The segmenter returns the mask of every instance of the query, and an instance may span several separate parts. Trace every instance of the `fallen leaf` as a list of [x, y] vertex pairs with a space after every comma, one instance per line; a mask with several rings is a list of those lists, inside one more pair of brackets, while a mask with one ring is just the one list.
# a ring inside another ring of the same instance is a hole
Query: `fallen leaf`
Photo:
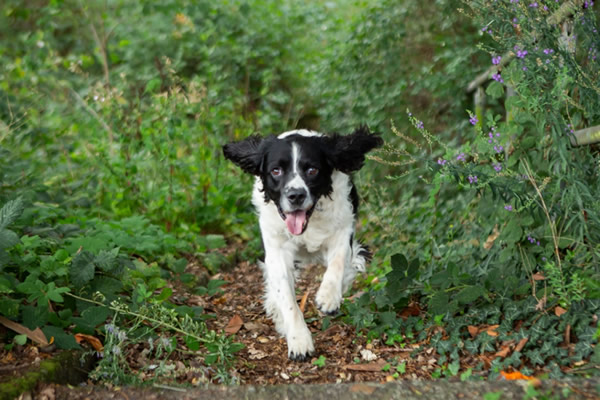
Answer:
[[102, 352], [103, 350], [103, 346], [100, 340], [97, 338], [91, 335], [83, 334], [79, 333], [74, 335], [77, 343], [81, 344], [82, 340], [87, 342], [98, 352]]
[[20, 324], [6, 318], [0, 315], [0, 323], [6, 327], [20, 334], [25, 334], [30, 340], [43, 346], [48, 346], [49, 343], [44, 334], [39, 327], [34, 330], [31, 330]]
[[233, 317], [232, 317], [228, 324], [225, 328], [225, 332], [227, 335], [231, 335], [236, 333], [240, 330], [244, 323], [243, 322], [242, 318], [237, 314]]
[[260, 360], [265, 358], [269, 355], [261, 350], [250, 347], [248, 348], [249, 358], [255, 360]]
[[404, 320], [405, 319], [411, 316], [418, 316], [421, 314], [421, 310], [418, 304], [417, 303], [413, 303], [406, 307], [400, 312], [400, 318], [401, 316]]
[[510, 347], [509, 346], [505, 346], [499, 351], [494, 355], [497, 357], [505, 358], [508, 355], [510, 351]]
[[500, 326], [498, 325], [492, 325], [487, 328], [486, 332], [489, 336], [496, 337], [498, 336], [498, 334], [495, 330]]
[[365, 364], [350, 364], [343, 367], [344, 369], [356, 371], [371, 372], [378, 372], [387, 364], [385, 360], [381, 359], [377, 361]]
[[376, 360], [378, 358], [376, 354], [375, 354], [370, 350], [366, 349], [362, 349], [360, 352], [362, 360], [369, 362]]
[[523, 375], [521, 372], [517, 371], [509, 373], [502, 371], [501, 370], [501, 375], [504, 379], [509, 380], [531, 380], [535, 379], [534, 377]]
[[468, 331], [472, 338], [474, 338], [478, 335], [479, 331], [479, 328], [475, 326], [469, 325], [468, 327]]
[[362, 383], [359, 383], [355, 384], [350, 387], [350, 391], [354, 393], [363, 393], [361, 394], [371, 395], [376, 389], [376, 387], [366, 384]]
[[567, 312], [567, 310], [559, 306], [556, 306], [554, 310], [556, 316], [559, 317], [565, 313]]
[[514, 350], [516, 351], [514, 352], [519, 352], [523, 349], [525, 345], [528, 341], [528, 338], [526, 337], [524, 338], [522, 338], [517, 344]]
[[488, 237], [483, 245], [484, 249], [488, 250], [492, 248], [493, 244], [500, 234], [500, 233], [498, 229], [498, 225], [494, 226], [493, 231]]
[[243, 324], [243, 326], [244, 328], [249, 331], [260, 331], [265, 329], [265, 325], [260, 323], [254, 322], [247, 322]]
[[532, 279], [535, 281], [539, 281], [544, 280], [546, 279], [543, 274], [538, 272], [532, 275]]
[[299, 308], [302, 314], [303, 313], [304, 313], [305, 308], [307, 300], [309, 294], [309, 290], [307, 290], [303, 296], [300, 302]]

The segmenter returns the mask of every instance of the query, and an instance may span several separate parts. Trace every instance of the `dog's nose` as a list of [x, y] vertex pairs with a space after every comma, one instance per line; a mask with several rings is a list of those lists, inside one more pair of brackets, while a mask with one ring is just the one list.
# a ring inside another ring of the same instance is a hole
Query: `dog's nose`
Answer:
[[306, 190], [297, 188], [291, 188], [287, 193], [287, 198], [291, 205], [298, 206], [302, 205], [302, 204], [305, 200], [307, 196]]

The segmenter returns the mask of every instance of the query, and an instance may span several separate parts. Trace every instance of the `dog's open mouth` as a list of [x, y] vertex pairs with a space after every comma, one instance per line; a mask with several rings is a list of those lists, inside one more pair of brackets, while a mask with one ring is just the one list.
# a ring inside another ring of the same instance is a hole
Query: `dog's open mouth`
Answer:
[[314, 209], [314, 206], [307, 210], [296, 210], [292, 212], [283, 212], [279, 210], [282, 218], [283, 218], [289, 232], [294, 235], [301, 235], [305, 231], [309, 221], [309, 219]]

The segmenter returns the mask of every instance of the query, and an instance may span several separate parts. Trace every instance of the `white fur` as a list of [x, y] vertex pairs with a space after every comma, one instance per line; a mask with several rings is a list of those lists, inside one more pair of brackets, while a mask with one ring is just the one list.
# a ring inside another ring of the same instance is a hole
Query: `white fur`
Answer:
[[[268, 315], [273, 319], [277, 331], [286, 338], [288, 345], [288, 355], [292, 358], [302, 358], [315, 351], [311, 335], [296, 301], [294, 282], [294, 262], [299, 261], [303, 263], [321, 262], [328, 266], [316, 296], [316, 302], [320, 310], [325, 313], [335, 312], [340, 306], [343, 293], [348, 289], [358, 271], [365, 271], [365, 258], [359, 255], [362, 246], [355, 239], [351, 248], [349, 238], [353, 237], [355, 220], [350, 197], [352, 185], [349, 176], [334, 169], [332, 176], [333, 191], [330, 197], [320, 197], [305, 232], [300, 235], [292, 235], [288, 230], [273, 201], [265, 202], [261, 179], [257, 178], [254, 187], [252, 201], [259, 215], [259, 223], [265, 249], [266, 256], [263, 268], [266, 289], [265, 306]], [[318, 134], [307, 131], [292, 131], [309, 136]]]

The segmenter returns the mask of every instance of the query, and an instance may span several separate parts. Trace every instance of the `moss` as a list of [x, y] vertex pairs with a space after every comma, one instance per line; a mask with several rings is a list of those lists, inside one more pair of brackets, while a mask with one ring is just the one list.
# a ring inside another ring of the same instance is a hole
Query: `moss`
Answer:
[[4, 382], [0, 382], [0, 400], [17, 398], [21, 393], [33, 390], [39, 382], [50, 382], [63, 384], [65, 383], [76, 384], [86, 379], [88, 371], [91, 367], [89, 358], [83, 367], [80, 361], [81, 352], [63, 352], [51, 359], [42, 361], [37, 365], [33, 366], [13, 377], [3, 377]]

